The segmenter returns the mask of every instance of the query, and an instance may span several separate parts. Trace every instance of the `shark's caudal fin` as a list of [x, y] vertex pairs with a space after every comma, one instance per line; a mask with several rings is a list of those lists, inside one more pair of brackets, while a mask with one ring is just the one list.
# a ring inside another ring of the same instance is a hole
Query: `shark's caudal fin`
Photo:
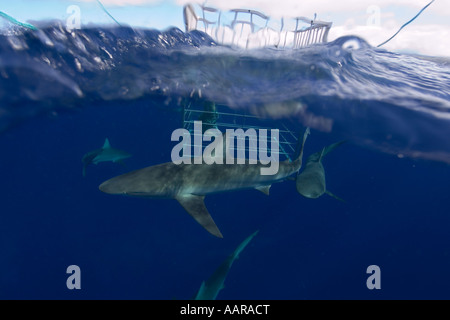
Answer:
[[236, 259], [240, 256], [239, 255], [250, 242], [257, 234], [260, 231], [258, 230], [256, 231], [245, 239], [235, 250], [233, 253], [233, 258]]
[[303, 151], [304, 144], [307, 137], [310, 133], [310, 129], [311, 128], [307, 127], [303, 135], [304, 136], [299, 136], [295, 150], [294, 156], [294, 160], [300, 158]]
[[194, 300], [203, 300], [202, 297], [205, 296], [206, 288], [206, 286], [205, 281], [203, 281], [200, 288], [197, 293], [193, 299]]
[[223, 238], [221, 233], [208, 211], [204, 203], [204, 196], [199, 196], [190, 194], [188, 195], [180, 195], [175, 198], [192, 217], [209, 232], [216, 237]]
[[108, 139], [109, 138], [106, 138], [103, 146], [102, 149], [107, 149], [111, 148], [110, 143]]
[[318, 162], [319, 161], [321, 161], [324, 155], [324, 154], [326, 147], [324, 147], [321, 152], [319, 158]]
[[86, 175], [86, 170], [87, 164], [86, 162], [83, 166], [82, 173], [83, 177], [87, 176]]
[[239, 254], [243, 251], [253, 238], [258, 232], [258, 230], [245, 239], [233, 252], [216, 270], [207, 281], [203, 281], [200, 288], [197, 293], [194, 299], [197, 300], [215, 300], [218, 294], [224, 287], [224, 282], [233, 263], [239, 256]]
[[310, 129], [311, 128], [307, 127], [303, 135], [303, 137], [301, 141], [299, 137], [299, 139], [297, 145], [295, 154], [295, 158], [294, 162], [297, 167], [298, 167], [297, 171], [300, 170], [302, 163], [302, 159], [304, 150], [304, 146], [307, 138], [310, 133]]

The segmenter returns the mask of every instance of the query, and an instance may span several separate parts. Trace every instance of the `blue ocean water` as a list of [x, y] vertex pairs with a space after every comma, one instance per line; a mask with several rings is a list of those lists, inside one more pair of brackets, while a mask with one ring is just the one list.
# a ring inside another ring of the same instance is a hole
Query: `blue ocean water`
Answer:
[[[247, 51], [220, 46], [200, 32], [184, 33], [176, 28], [164, 31], [98, 27], [68, 32], [61, 24], [55, 23], [37, 31], [14, 30], [0, 37], [0, 195], [0, 299], [189, 299], [239, 243], [255, 231], [260, 231], [232, 266], [218, 299], [449, 299], [450, 274], [449, 199], [450, 161], [450, 61], [444, 58], [403, 55], [371, 47], [361, 38], [345, 37], [330, 43], [297, 50], [260, 49]], [[195, 103], [212, 100], [228, 111], [252, 114], [273, 122], [283, 121], [302, 132], [307, 125], [312, 129], [305, 148], [305, 157], [340, 139], [349, 141], [324, 158], [328, 190], [347, 201], [341, 202], [326, 195], [316, 199], [307, 199], [297, 193], [294, 180], [272, 185], [270, 197], [254, 189], [206, 196], [205, 204], [225, 237], [220, 240], [207, 233], [173, 200], [131, 198], [104, 194], [98, 190], [99, 184], [112, 177], [136, 169], [169, 161], [172, 147], [171, 133], [182, 126], [181, 103], [195, 96]], [[87, 152], [101, 147], [107, 137], [113, 146], [133, 154], [123, 165], [107, 162], [89, 166], [86, 177], [82, 176], [82, 157]], [[81, 290], [69, 290], [66, 285], [69, 265], [78, 265], [81, 271]], [[381, 271], [381, 289], [369, 290], [366, 285], [369, 265], [378, 265]]]

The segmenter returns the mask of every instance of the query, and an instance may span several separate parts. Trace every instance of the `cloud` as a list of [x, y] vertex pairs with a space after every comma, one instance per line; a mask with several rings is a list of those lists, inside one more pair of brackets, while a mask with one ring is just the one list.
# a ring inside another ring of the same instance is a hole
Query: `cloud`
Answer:
[[[383, 9], [389, 6], [407, 7], [419, 10], [431, 1], [429, 0], [364, 0], [355, 1], [353, 0], [342, 0], [338, 1], [328, 0], [305, 0], [301, 1], [295, 0], [281, 0], [277, 1], [269, 0], [208, 0], [206, 5], [226, 10], [229, 9], [239, 8], [258, 9], [269, 15], [279, 17], [283, 16], [287, 17], [298, 16], [313, 16], [315, 12], [319, 14], [342, 13], [347, 13], [351, 14], [357, 11], [365, 11], [371, 6], [377, 6]], [[165, 0], [100, 0], [106, 6], [114, 6], [143, 5], [160, 3]], [[438, 15], [446, 16], [450, 15], [450, 1], [436, 1], [426, 10]], [[204, 4], [205, 0], [168, 0], [183, 6], [188, 3], [197, 3]], [[94, 2], [97, 0], [75, 0], [79, 2]]]
[[[449, 28], [445, 28], [441, 25], [412, 25], [402, 31], [393, 39], [383, 46], [386, 50], [401, 52], [408, 52], [434, 56], [450, 56], [450, 43], [442, 39], [450, 39], [450, 32]], [[331, 41], [339, 37], [350, 34], [359, 36], [363, 38], [374, 47], [388, 39], [397, 31], [400, 26], [393, 23], [390, 27], [372, 26], [353, 26], [349, 28], [348, 25], [337, 26], [332, 28], [330, 32], [329, 39]]]
[[[305, 0], [301, 1], [295, 0], [283, 0], [279, 1], [267, 0], [210, 0], [205, 3], [210, 6], [222, 9], [244, 8], [260, 10], [264, 13], [274, 17], [313, 16], [315, 12], [320, 15], [327, 14], [333, 14], [348, 13], [350, 16], [356, 12], [366, 12], [367, 8], [374, 6], [378, 7], [382, 10], [390, 6], [395, 6], [415, 9], [419, 10], [431, 1], [429, 0], [394, 0], [361, 0], [357, 1], [351, 0], [342, 0], [338, 1], [328, 0]], [[450, 1], [436, 1], [429, 9], [433, 9], [433, 12], [437, 14], [444, 14], [450, 12]], [[204, 3], [204, 1], [175, 0], [178, 4], [182, 5], [193, 2]]]

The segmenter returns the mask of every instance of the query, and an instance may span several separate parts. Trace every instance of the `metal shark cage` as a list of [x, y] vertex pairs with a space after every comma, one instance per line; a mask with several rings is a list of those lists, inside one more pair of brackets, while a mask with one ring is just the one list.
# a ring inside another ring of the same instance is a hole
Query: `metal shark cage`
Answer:
[[285, 49], [289, 48], [296, 49], [302, 48], [310, 45], [327, 42], [328, 34], [333, 22], [321, 21], [304, 17], [298, 17], [291, 19], [272, 19], [268, 16], [258, 11], [246, 9], [234, 9], [227, 12], [223, 12], [215, 8], [197, 4], [186, 4], [183, 11], [185, 27], [187, 32], [194, 30], [200, 30], [211, 36], [213, 40], [220, 44], [241, 47], [248, 49], [251, 48], [272, 47], [281, 49]]
[[[246, 9], [234, 9], [227, 12], [223, 12], [215, 8], [197, 4], [188, 4], [184, 6], [183, 13], [186, 32], [198, 30], [208, 34], [216, 43], [247, 49], [269, 47], [279, 49], [299, 49], [311, 45], [326, 42], [332, 23], [301, 17], [286, 20], [282, 18], [278, 20], [272, 19], [268, 16], [258, 11]], [[190, 100], [183, 106], [183, 127], [193, 134], [195, 121], [202, 121], [204, 131], [209, 128], [216, 128], [225, 133], [227, 129], [241, 129], [245, 131], [249, 129], [264, 129], [268, 130], [277, 129], [279, 134], [278, 139], [280, 161], [286, 159], [291, 160], [296, 151], [298, 135], [293, 130], [281, 122], [266, 122], [256, 116], [239, 112], [211, 102], [205, 102], [198, 104], [197, 100]], [[245, 144], [245, 153], [250, 154], [251, 149], [249, 144]], [[276, 139], [271, 135], [269, 139]], [[206, 145], [202, 145], [203, 150]]]
[[[267, 141], [268, 151], [273, 155], [277, 153], [280, 161], [288, 159], [292, 161], [297, 148], [298, 133], [281, 122], [267, 121], [251, 114], [241, 113], [230, 109], [225, 106], [206, 101], [198, 104], [198, 100], [190, 100], [185, 103], [183, 109], [183, 128], [188, 130], [193, 137], [197, 133], [194, 126], [196, 121], [202, 121], [202, 134], [208, 129], [214, 128], [224, 133], [229, 129], [237, 130], [242, 129], [245, 133], [249, 129], [253, 129], [256, 131], [263, 129], [267, 130]], [[252, 147], [251, 141], [246, 142], [244, 137], [236, 137], [236, 142], [232, 149], [237, 156], [239, 151], [243, 151], [249, 159], [252, 151], [256, 153], [258, 152], [256, 140]], [[278, 151], [270, 149], [272, 142], [278, 142]], [[275, 129], [278, 130], [278, 137], [271, 135], [270, 132]], [[203, 151], [209, 142], [202, 142], [202, 149]], [[238, 140], [243, 138], [244, 142], [240, 145]], [[190, 147], [197, 146], [192, 141]], [[245, 149], [240, 148], [243, 145]]]

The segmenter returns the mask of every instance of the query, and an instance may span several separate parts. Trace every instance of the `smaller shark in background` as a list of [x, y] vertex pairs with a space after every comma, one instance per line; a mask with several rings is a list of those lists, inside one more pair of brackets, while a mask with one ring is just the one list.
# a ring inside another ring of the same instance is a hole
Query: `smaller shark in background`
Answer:
[[131, 154], [121, 150], [113, 148], [110, 145], [108, 138], [106, 138], [103, 147], [99, 149], [89, 152], [84, 155], [82, 159], [83, 165], [83, 176], [87, 175], [86, 174], [86, 169], [88, 165], [92, 163], [97, 164], [100, 162], [110, 161], [113, 162], [117, 162], [121, 163], [123, 159], [131, 157]]
[[220, 290], [224, 289], [224, 282], [231, 267], [234, 261], [238, 258], [240, 254], [258, 232], [258, 230], [244, 240], [235, 250], [215, 271], [207, 280], [202, 282], [201, 286], [194, 299], [197, 300], [215, 300]]
[[345, 202], [344, 200], [338, 197], [330, 192], [326, 189], [325, 174], [324, 168], [322, 164], [322, 160], [324, 156], [346, 141], [341, 141], [323, 148], [320, 152], [316, 152], [308, 157], [304, 170], [297, 176], [296, 181], [296, 187], [298, 192], [305, 197], [310, 198], [317, 198], [325, 193], [331, 196], [340, 201]]

